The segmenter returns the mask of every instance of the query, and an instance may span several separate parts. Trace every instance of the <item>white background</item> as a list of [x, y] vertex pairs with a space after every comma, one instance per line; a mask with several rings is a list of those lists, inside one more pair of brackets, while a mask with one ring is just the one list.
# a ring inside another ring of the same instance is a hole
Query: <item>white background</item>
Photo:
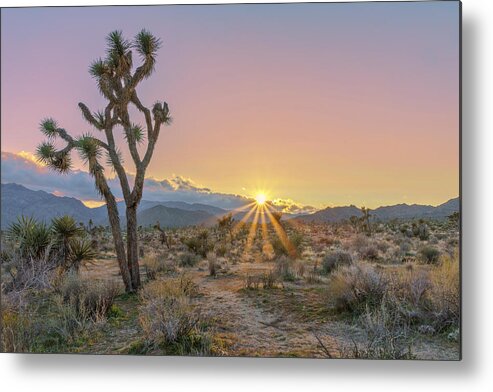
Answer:
[[[103, 357], [80, 355], [22, 355], [0, 354], [0, 382], [4, 391], [42, 390], [67, 391], [153, 391], [157, 390], [238, 391], [266, 390], [273, 391], [380, 391], [482, 391], [493, 390], [493, 321], [492, 314], [493, 260], [492, 256], [493, 244], [493, 187], [491, 182], [493, 163], [493, 125], [492, 121], [493, 103], [493, 0], [463, 0], [463, 11], [463, 204], [463, 360], [459, 362], [400, 362], [329, 360], [193, 358]], [[0, 6], [41, 5], [78, 5], [103, 4], [136, 4], [137, 1], [72, 0], [50, 1], [0, 1]], [[190, 1], [176, 0], [181, 3], [208, 3], [200, 0]], [[146, 0], [143, 4], [175, 2]]]

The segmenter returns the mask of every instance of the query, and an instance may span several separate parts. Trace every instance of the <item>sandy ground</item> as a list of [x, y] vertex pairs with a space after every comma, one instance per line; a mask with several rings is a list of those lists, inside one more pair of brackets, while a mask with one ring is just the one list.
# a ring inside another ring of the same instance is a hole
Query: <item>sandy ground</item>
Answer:
[[[273, 267], [273, 263], [239, 263], [229, 266], [215, 277], [209, 276], [205, 262], [198, 267], [187, 269], [187, 275], [191, 277], [198, 286], [200, 295], [197, 301], [202, 314], [214, 320], [217, 335], [228, 344], [227, 355], [233, 356], [286, 357], [327, 357], [327, 350], [332, 357], [341, 356], [341, 349], [364, 341], [364, 331], [356, 327], [334, 318], [327, 313], [316, 285], [285, 283], [280, 288], [251, 290], [245, 289], [245, 276], [250, 275], [259, 275], [268, 271]], [[124, 310], [129, 316], [127, 320], [111, 329], [105, 337], [105, 341], [97, 344], [91, 349], [101, 353], [124, 353], [132, 342], [139, 337], [139, 329], [137, 321], [137, 301], [123, 304]], [[458, 345], [445, 341], [423, 337], [415, 343], [414, 353], [421, 359], [458, 359]], [[118, 266], [113, 258], [101, 259], [82, 273], [94, 279], [111, 279], [119, 282]]]

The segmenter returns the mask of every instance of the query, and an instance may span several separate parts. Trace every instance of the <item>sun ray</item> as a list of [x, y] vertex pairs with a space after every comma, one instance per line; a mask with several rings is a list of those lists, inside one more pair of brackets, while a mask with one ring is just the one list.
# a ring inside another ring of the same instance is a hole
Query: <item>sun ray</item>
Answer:
[[266, 211], [269, 218], [282, 244], [285, 248], [290, 256], [295, 257], [296, 255], [296, 250], [290, 241], [286, 233], [280, 224], [273, 216], [269, 208], [266, 208]]
[[250, 227], [244, 252], [245, 256], [249, 252], [252, 246], [256, 236], [257, 227], [259, 216], [259, 208], [257, 205], [255, 208], [255, 215]]
[[269, 258], [273, 256], [273, 248], [271, 242], [270, 244], [268, 229], [266, 219], [265, 217], [266, 213], [266, 208], [265, 206], [261, 206], [261, 214], [260, 216], [262, 232], [263, 244], [262, 250], [265, 255]]
[[[236, 223], [232, 230], [233, 235], [238, 233], [241, 228], [243, 227], [254, 212], [256, 208], [257, 207], [255, 203], [249, 203], [251, 204], [247, 205], [252, 207], [243, 217], [240, 221]], [[244, 211], [240, 211], [237, 213], [239, 213]]]

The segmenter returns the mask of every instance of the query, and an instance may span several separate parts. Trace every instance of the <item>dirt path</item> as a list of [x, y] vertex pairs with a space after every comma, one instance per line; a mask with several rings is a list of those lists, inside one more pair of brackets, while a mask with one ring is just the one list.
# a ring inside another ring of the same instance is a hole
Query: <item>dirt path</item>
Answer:
[[[322, 352], [315, 336], [311, 331], [319, 329], [320, 325], [294, 320], [288, 313], [264, 307], [255, 297], [255, 292], [250, 296], [244, 290], [244, 278], [248, 273], [253, 275], [268, 271], [270, 266], [266, 264], [239, 264], [232, 267], [229, 273], [215, 278], [208, 276], [206, 272], [193, 272], [193, 278], [198, 285], [202, 295], [200, 305], [203, 313], [215, 318], [218, 326], [218, 333], [232, 343], [229, 350], [229, 355], [247, 355], [267, 357], [280, 356], [298, 356], [323, 357]], [[337, 342], [325, 338], [324, 343], [331, 351], [336, 352]], [[271, 289], [279, 292], [283, 289]]]
[[[257, 290], [244, 290], [244, 279], [247, 274], [256, 275], [269, 271], [272, 266], [267, 263], [257, 264], [241, 263], [231, 267], [228, 272], [215, 278], [208, 276], [207, 271], [195, 271], [191, 273], [202, 295], [200, 305], [203, 313], [215, 318], [219, 334], [232, 343], [227, 354], [232, 355], [271, 357], [275, 356], [298, 357], [327, 357], [327, 350], [332, 357], [340, 357], [342, 349], [354, 347], [354, 342], [362, 344], [366, 338], [364, 331], [359, 327], [336, 320], [329, 316], [323, 317], [316, 312], [324, 308], [323, 304], [317, 304], [317, 298], [310, 291], [296, 287], [290, 290], [289, 285], [283, 289]], [[444, 341], [434, 341], [421, 337], [415, 344], [413, 352], [421, 359], [456, 359], [459, 355], [454, 344]]]
[[[270, 263], [240, 263], [231, 265], [216, 277], [209, 276], [206, 266], [191, 269], [186, 272], [197, 284], [200, 292], [199, 304], [202, 314], [213, 319], [217, 335], [228, 344], [227, 354], [232, 356], [287, 357], [327, 357], [327, 351], [334, 357], [340, 357], [341, 349], [352, 347], [354, 341], [359, 344], [365, 342], [365, 332], [360, 328], [337, 320], [322, 312], [328, 308], [317, 293], [315, 288], [305, 285], [299, 286], [294, 283], [284, 283], [285, 288], [249, 290], [245, 289], [245, 278], [248, 274], [253, 276], [268, 272], [274, 266]], [[138, 323], [138, 300], [136, 296], [132, 298], [117, 299], [116, 303], [124, 315], [108, 322], [95, 338], [88, 351], [103, 354], [126, 354], [133, 343], [141, 338]], [[421, 359], [455, 359], [459, 356], [455, 344], [424, 337], [415, 343], [414, 353]], [[118, 273], [113, 264], [110, 271], [108, 261], [99, 268], [98, 275], [118, 279]]]

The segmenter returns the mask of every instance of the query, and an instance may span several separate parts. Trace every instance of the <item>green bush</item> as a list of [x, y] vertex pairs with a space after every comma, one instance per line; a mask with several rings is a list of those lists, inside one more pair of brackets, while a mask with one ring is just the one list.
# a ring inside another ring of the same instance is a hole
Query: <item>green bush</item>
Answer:
[[342, 251], [333, 251], [324, 256], [322, 263], [322, 268], [323, 272], [327, 274], [342, 266], [346, 266], [351, 265], [353, 261], [350, 253]]
[[422, 261], [428, 264], [437, 264], [440, 258], [440, 251], [436, 248], [429, 246], [425, 246], [427, 247], [423, 247], [420, 251], [420, 254]]
[[182, 253], [179, 257], [178, 261], [180, 266], [183, 267], [193, 267], [197, 265], [200, 260], [199, 256], [195, 254], [186, 252], [188, 253]]

